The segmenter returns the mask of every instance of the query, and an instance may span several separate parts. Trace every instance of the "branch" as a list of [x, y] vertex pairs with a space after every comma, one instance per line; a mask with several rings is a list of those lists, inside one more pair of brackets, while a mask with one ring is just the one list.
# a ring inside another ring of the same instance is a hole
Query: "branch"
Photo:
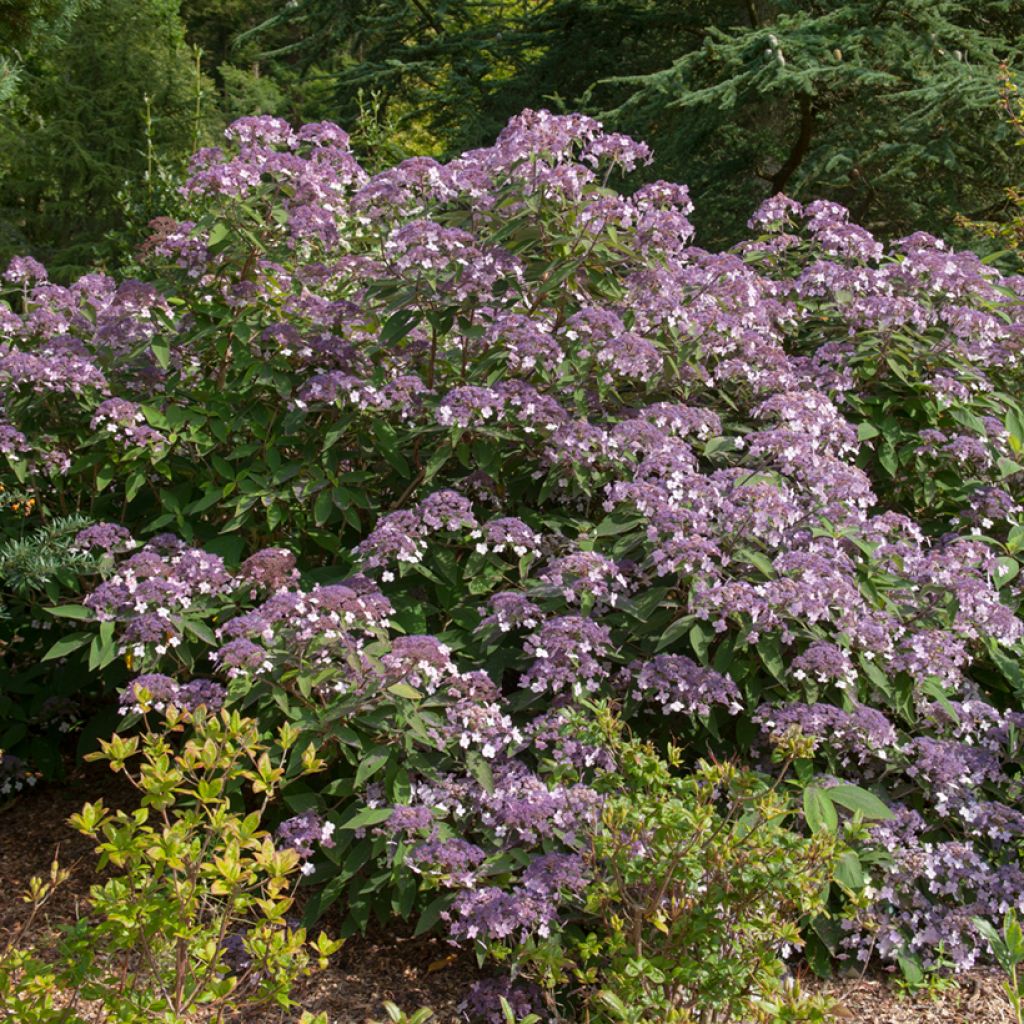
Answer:
[[801, 163], [809, 149], [814, 127], [814, 111], [810, 96], [802, 95], [800, 99], [800, 111], [801, 117], [799, 134], [785, 162], [771, 180], [772, 194], [783, 192], [790, 179]]
[[443, 34], [440, 27], [429, 10], [426, 9], [420, 0], [412, 0], [413, 6], [417, 9], [428, 26], [440, 35]]

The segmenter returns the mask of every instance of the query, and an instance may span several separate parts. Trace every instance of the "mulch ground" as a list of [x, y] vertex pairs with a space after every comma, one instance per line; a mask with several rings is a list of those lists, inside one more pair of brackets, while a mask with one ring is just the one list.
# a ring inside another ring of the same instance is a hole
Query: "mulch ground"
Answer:
[[[102, 764], [75, 768], [63, 784], [42, 784], [0, 807], [0, 947], [27, 917], [28, 907], [19, 897], [33, 875], [47, 875], [55, 853], [72, 876], [43, 911], [32, 929], [39, 937], [60, 923], [74, 920], [91, 884], [97, 881], [91, 842], [66, 825], [67, 818], [85, 803], [102, 797], [106, 806], [133, 806], [134, 791]], [[331, 1024], [364, 1024], [385, 1019], [381, 1004], [388, 999], [409, 1012], [421, 1006], [433, 1007], [438, 1024], [456, 1024], [460, 1019], [456, 1009], [477, 974], [473, 958], [466, 953], [453, 956], [451, 948], [439, 938], [412, 938], [398, 931], [350, 939], [325, 971], [311, 977], [297, 994], [304, 1009], [327, 1012]], [[978, 970], [958, 979], [958, 985], [932, 999], [903, 997], [881, 977], [835, 980], [823, 986], [840, 1001], [839, 1018], [845, 1024], [1014, 1024], [997, 974]], [[271, 1024], [288, 1019], [277, 1013], [250, 1017], [246, 1024]]]

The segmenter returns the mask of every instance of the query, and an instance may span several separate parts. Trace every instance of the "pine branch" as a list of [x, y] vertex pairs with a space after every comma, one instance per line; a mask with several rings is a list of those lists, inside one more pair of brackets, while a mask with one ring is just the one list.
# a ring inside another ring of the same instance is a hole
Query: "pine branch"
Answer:
[[72, 550], [74, 536], [93, 521], [79, 514], [56, 519], [36, 529], [26, 537], [10, 539], [0, 546], [0, 577], [4, 582], [4, 589], [20, 595], [39, 589], [63, 575], [81, 575], [96, 572], [99, 567], [99, 559], [91, 553]]

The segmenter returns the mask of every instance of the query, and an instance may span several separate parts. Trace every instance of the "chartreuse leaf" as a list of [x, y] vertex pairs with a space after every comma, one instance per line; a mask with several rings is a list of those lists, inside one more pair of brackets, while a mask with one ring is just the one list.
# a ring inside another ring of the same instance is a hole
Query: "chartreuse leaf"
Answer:
[[388, 692], [400, 697], [411, 700], [422, 700], [424, 695], [408, 683], [397, 683], [388, 687]]

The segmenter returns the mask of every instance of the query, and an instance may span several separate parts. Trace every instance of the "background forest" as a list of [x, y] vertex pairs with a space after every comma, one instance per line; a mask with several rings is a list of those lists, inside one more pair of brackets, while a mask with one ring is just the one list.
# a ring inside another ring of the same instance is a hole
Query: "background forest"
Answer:
[[1019, 63], [1024, 32], [1024, 2], [1015, 0], [432, 0], [0, 0], [0, 263], [21, 252], [45, 261], [56, 279], [69, 279], [91, 265], [113, 270], [129, 262], [150, 218], [176, 212], [174, 185], [195, 147], [217, 143], [224, 126], [239, 115], [277, 114], [297, 123], [329, 118], [353, 131], [356, 154], [372, 172], [411, 154], [445, 158], [488, 143], [511, 115], [526, 107], [584, 111], [653, 145], [656, 160], [634, 183], [660, 178], [689, 183], [697, 207], [697, 243], [711, 249], [736, 242], [757, 203], [780, 190], [802, 200], [827, 196], [849, 207], [853, 218], [884, 238], [922, 228], [965, 245], [958, 221], [1005, 219], [1008, 186], [1021, 180], [1021, 154], [1000, 104], [1001, 66]]

